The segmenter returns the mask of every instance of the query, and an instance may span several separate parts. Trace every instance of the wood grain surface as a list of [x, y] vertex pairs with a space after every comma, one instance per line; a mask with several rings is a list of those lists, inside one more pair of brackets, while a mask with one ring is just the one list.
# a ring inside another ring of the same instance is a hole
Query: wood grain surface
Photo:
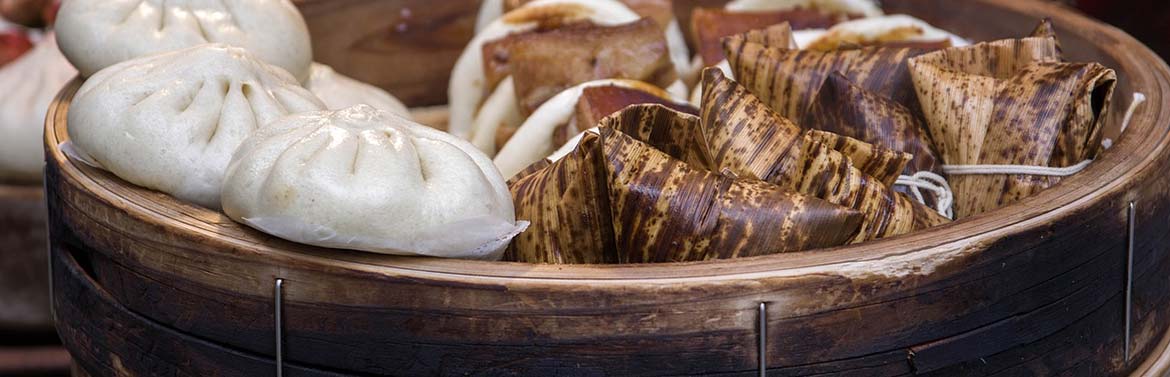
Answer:
[[446, 102], [448, 78], [457, 58], [473, 35], [480, 0], [294, 0], [307, 22], [316, 61], [332, 66], [336, 71], [387, 90], [409, 106], [438, 105]]
[[[112, 375], [110, 366], [123, 375], [180, 374], [189, 366], [198, 375], [269, 375], [273, 356], [273, 279], [284, 278], [284, 349], [290, 375], [337, 373], [357, 375], [755, 375], [758, 302], [769, 302], [767, 355], [770, 375], [1126, 375], [1152, 355], [1170, 324], [1170, 221], [1169, 142], [1170, 108], [1150, 104], [1138, 110], [1124, 138], [1084, 172], [1027, 201], [927, 231], [849, 247], [725, 261], [622, 266], [553, 266], [385, 256], [296, 245], [242, 227], [219, 213], [181, 203], [65, 158], [56, 146], [66, 139], [68, 101], [80, 83], [74, 82], [52, 107], [46, 132], [48, 197], [57, 289], [54, 301], [68, 347], [93, 376]], [[1049, 3], [1009, 0], [885, 0], [887, 11], [909, 13], [977, 40], [1025, 35], [1040, 17], [1053, 17], [1068, 55], [1075, 60], [1098, 61], [1119, 71], [1119, 108], [1125, 108], [1133, 91], [1145, 93], [1151, 104], [1164, 104], [1170, 91], [1170, 69], [1148, 49], [1121, 32]], [[1123, 357], [1127, 237], [1126, 207], [1131, 200], [1137, 204], [1134, 252], [1131, 356]], [[315, 6], [361, 2], [317, 0]], [[75, 268], [61, 255], [76, 256]], [[1120, 115], [1109, 124], [1118, 130]]]

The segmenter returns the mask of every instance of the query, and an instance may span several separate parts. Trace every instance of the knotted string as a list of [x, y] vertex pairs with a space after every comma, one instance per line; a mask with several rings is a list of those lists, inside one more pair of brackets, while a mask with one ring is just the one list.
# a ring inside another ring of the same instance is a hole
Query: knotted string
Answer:
[[[1081, 172], [1094, 161], [1087, 159], [1077, 164], [1066, 167], [1054, 167], [1019, 165], [942, 165], [943, 172], [948, 175], [1026, 175], [1060, 177], [1066, 177]], [[909, 176], [905, 175], [899, 176], [895, 184], [909, 188], [912, 195], [921, 203], [926, 204], [921, 190], [928, 190], [934, 193], [938, 198], [936, 209], [940, 214], [953, 219], [953, 207], [954, 195], [945, 177], [926, 171], [921, 171]], [[1147, 101], [1147, 97], [1142, 93], [1133, 93], [1133, 100], [1123, 118], [1120, 134], [1126, 130], [1139, 106]], [[1108, 150], [1114, 142], [1110, 139], [1104, 139], [1101, 145]]]

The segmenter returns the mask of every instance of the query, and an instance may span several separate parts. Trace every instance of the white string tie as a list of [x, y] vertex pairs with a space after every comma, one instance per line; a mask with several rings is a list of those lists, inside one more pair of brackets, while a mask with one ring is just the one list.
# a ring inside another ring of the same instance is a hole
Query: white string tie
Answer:
[[[943, 165], [943, 170], [948, 176], [955, 175], [998, 175], [1002, 174], [1013, 175], [1025, 175], [1059, 177], [1067, 177], [1082, 171], [1093, 162], [1091, 158], [1067, 167], [1058, 167], [1015, 165]], [[1136, 111], [1147, 99], [1143, 93], [1133, 93], [1133, 99], [1123, 118], [1120, 133], [1124, 132], [1131, 122]], [[1112, 146], [1113, 141], [1109, 139], [1102, 140], [1102, 146], [1107, 149]]]
[[925, 204], [925, 200], [923, 195], [922, 190], [927, 190], [934, 193], [937, 199], [936, 210], [942, 215], [949, 219], [953, 219], [953, 211], [954, 195], [949, 184], [945, 178], [939, 175], [929, 171], [921, 171], [909, 176], [903, 174], [897, 178], [895, 185], [908, 187], [910, 192], [918, 202]]
[[943, 165], [943, 171], [948, 175], [998, 175], [1002, 174], [1013, 175], [1028, 175], [1062, 177], [1066, 177], [1077, 173], [1085, 169], [1094, 160], [1088, 159], [1074, 165], [1066, 167], [1053, 167], [1018, 165]]
[[[1131, 121], [1134, 114], [1139, 106], [1147, 101], [1146, 96], [1142, 93], [1136, 91], [1133, 95], [1133, 99], [1123, 118], [1123, 121], [1120, 128], [1119, 135], [1124, 133]], [[1106, 149], [1110, 149], [1113, 144], [1113, 139], [1105, 138], [1102, 142], [1102, 146]]]

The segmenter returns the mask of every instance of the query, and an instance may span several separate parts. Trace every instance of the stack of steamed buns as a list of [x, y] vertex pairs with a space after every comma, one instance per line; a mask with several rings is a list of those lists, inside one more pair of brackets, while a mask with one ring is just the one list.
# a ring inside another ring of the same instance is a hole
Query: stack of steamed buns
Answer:
[[515, 220], [511, 196], [502, 176], [486, 156], [466, 141], [411, 121], [404, 105], [386, 92], [338, 74], [326, 66], [313, 62], [306, 23], [290, 0], [68, 0], [62, 5], [56, 26], [59, 49], [86, 80], [77, 93], [68, 112], [69, 153], [77, 159], [110, 172], [128, 182], [212, 209], [220, 209], [235, 221], [293, 242], [382, 253], [497, 260], [511, 239], [526, 226]]

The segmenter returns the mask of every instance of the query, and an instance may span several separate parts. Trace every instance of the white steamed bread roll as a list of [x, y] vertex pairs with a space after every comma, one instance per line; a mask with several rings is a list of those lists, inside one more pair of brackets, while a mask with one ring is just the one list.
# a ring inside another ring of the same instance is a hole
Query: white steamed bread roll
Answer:
[[232, 154], [243, 140], [256, 130], [278, 118], [291, 113], [324, 109], [324, 105], [284, 70], [265, 63], [243, 49], [214, 43], [126, 61], [102, 70], [88, 79], [75, 96], [68, 113], [69, 134], [72, 146], [92, 162], [129, 182], [211, 208], [219, 208], [222, 177]]
[[35, 182], [40, 180], [44, 157], [42, 136], [46, 114], [51, 101], [66, 83], [78, 73], [60, 53], [54, 38], [50, 35], [42, 40], [31, 50], [16, 60], [0, 68], [0, 99], [0, 154], [0, 182]]
[[219, 43], [246, 48], [262, 60], [287, 70], [303, 83], [309, 78], [312, 55], [308, 30], [304, 20], [290, 0], [68, 0], [63, 2], [55, 25], [61, 50], [84, 76], [89, 76], [102, 69], [123, 61], [150, 54], [180, 49], [206, 43]]
[[382, 89], [359, 81], [335, 72], [330, 66], [318, 63], [312, 63], [310, 80], [304, 86], [323, 101], [329, 109], [340, 109], [359, 104], [365, 104], [406, 117], [410, 117], [408, 108], [399, 100]]
[[390, 254], [497, 260], [510, 240], [527, 226], [515, 221], [513, 203], [505, 181], [486, 156], [465, 141], [393, 114], [363, 104], [342, 110], [309, 112], [288, 116], [257, 132], [240, 146], [228, 170], [223, 188], [223, 209], [231, 218], [270, 234], [298, 243]]

